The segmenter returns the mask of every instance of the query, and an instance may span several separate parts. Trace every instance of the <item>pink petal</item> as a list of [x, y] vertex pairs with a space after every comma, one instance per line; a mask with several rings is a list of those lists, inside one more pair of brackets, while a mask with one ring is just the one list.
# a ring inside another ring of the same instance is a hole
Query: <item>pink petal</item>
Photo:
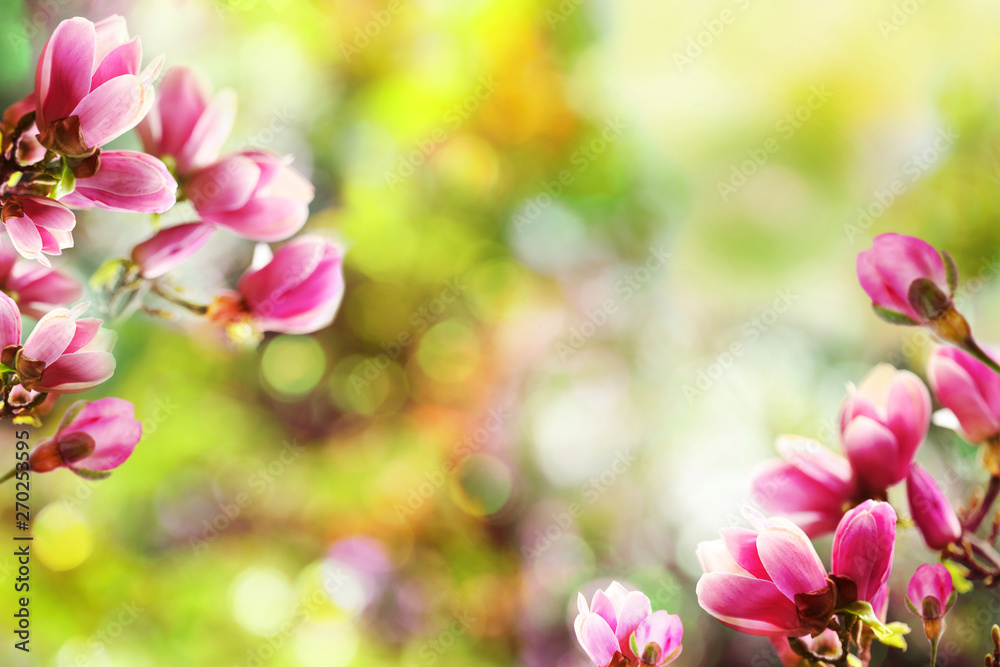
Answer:
[[770, 512], [783, 514], [789, 518], [809, 536], [817, 536], [834, 530], [843, 514], [845, 505], [852, 500], [856, 492], [853, 481], [839, 488], [827, 488], [792, 464], [781, 461], [767, 461], [757, 466], [751, 473], [753, 501]]
[[242, 237], [252, 240], [267, 242], [274, 242], [287, 239], [299, 231], [304, 225], [308, 217], [308, 207], [304, 204], [282, 198], [265, 197], [252, 200], [243, 207], [234, 211], [222, 211], [204, 215], [205, 219], [227, 227]]
[[936, 249], [921, 239], [897, 234], [883, 234], [875, 238], [872, 249], [858, 254], [857, 269], [859, 281], [874, 303], [905, 314], [918, 322], [922, 319], [910, 306], [908, 300], [908, 290], [911, 283], [918, 278], [929, 278], [945, 292], [949, 291], [942, 259]]
[[177, 266], [207, 243], [214, 233], [215, 228], [212, 224], [194, 222], [163, 229], [149, 239], [136, 246], [132, 253], [132, 259], [141, 269], [144, 278], [152, 279], [162, 276]]
[[115, 367], [115, 360], [113, 355], [108, 352], [98, 351], [87, 351], [64, 355], [44, 370], [40, 384], [36, 388], [40, 391], [56, 391], [60, 393], [73, 393], [84, 391], [105, 381], [113, 375]]
[[[1000, 377], [966, 353], [952, 348], [938, 347], [932, 354], [928, 363], [927, 371], [930, 382], [939, 401], [954, 412], [960, 423], [963, 431], [971, 442], [979, 443], [1000, 432]], [[979, 371], [977, 367], [981, 368], [985, 373]]]
[[889, 503], [867, 500], [846, 514], [834, 535], [832, 551], [832, 573], [850, 577], [858, 586], [859, 599], [871, 602], [878, 591], [885, 583], [892, 565], [895, 536], [896, 514]]
[[124, 75], [138, 75], [142, 57], [142, 50], [139, 38], [135, 38], [114, 48], [101, 62], [93, 76], [89, 93], [101, 85], [116, 77]]
[[97, 67], [111, 51], [129, 40], [125, 18], [119, 15], [112, 15], [94, 24], [96, 35], [96, 50], [94, 67]]
[[646, 595], [638, 591], [631, 591], [626, 597], [619, 611], [615, 632], [619, 645], [619, 650], [628, 658], [636, 658], [629, 645], [629, 639], [641, 621], [652, 613], [651, 603]]
[[898, 455], [896, 438], [890, 430], [883, 425], [867, 417], [858, 417], [852, 421], [843, 435], [843, 445], [848, 458], [863, 487], [872, 494], [880, 493], [902, 479], [897, 476], [896, 464]]
[[4, 282], [8, 281], [13, 269], [17, 262], [19, 255], [10, 240], [4, 235], [0, 233], [0, 282]]
[[23, 353], [29, 357], [43, 362], [47, 365], [52, 364], [62, 355], [73, 340], [76, 332], [76, 321], [63, 309], [58, 309], [42, 318], [28, 337], [24, 345]]
[[30, 218], [34, 225], [49, 229], [68, 232], [75, 228], [75, 215], [62, 204], [54, 200], [44, 197], [22, 196], [20, 200], [24, 211], [25, 217]]
[[886, 407], [886, 424], [896, 437], [897, 445], [897, 456], [895, 460], [895, 477], [900, 478], [905, 477], [906, 472], [926, 434], [930, 423], [931, 404], [929, 392], [923, 382], [915, 375], [908, 371], [900, 371], [890, 386]]
[[36, 227], [42, 241], [42, 252], [53, 255], [61, 255], [61, 249], [68, 248], [73, 246], [72, 232], [48, 229], [44, 227]]
[[[267, 180], [266, 187], [261, 189], [260, 194], [264, 196], [271, 196], [280, 197], [304, 204], [309, 204], [315, 196], [315, 189], [311, 182], [292, 168], [285, 166], [281, 166], [272, 177]], [[262, 184], [264, 179], [262, 175]]]
[[100, 147], [134, 127], [143, 117], [147, 103], [152, 94], [137, 75], [122, 75], [109, 80], [85, 96], [71, 113], [79, 117], [83, 134], [88, 147]]
[[235, 93], [229, 90], [219, 92], [198, 119], [191, 131], [188, 140], [177, 154], [178, 170], [182, 173], [204, 166], [216, 160], [233, 127], [237, 105]]
[[806, 633], [798, 621], [798, 616], [794, 603], [782, 594], [773, 582], [726, 573], [706, 573], [698, 581], [696, 592], [700, 606], [724, 623], [745, 633], [760, 636], [786, 636]]
[[610, 662], [618, 648], [618, 643], [614, 633], [601, 616], [592, 613], [585, 617], [578, 633], [578, 640], [588, 655], [596, 664], [602, 667]]
[[37, 258], [42, 249], [42, 239], [32, 221], [26, 217], [10, 217], [4, 223], [10, 239], [16, 250], [23, 256], [29, 259]]
[[781, 456], [830, 494], [839, 498], [853, 489], [852, 472], [849, 462], [815, 441], [795, 436], [783, 436], [778, 439], [777, 448]]
[[641, 653], [647, 644], [655, 643], [661, 648], [661, 656], [666, 656], [680, 648], [683, 636], [683, 625], [679, 616], [670, 614], [662, 609], [651, 614], [641, 622], [635, 631], [636, 645]]
[[239, 210], [249, 202], [260, 175], [260, 169], [250, 160], [241, 156], [234, 156], [222, 160], [195, 172], [191, 177], [185, 189], [187, 195], [204, 219], [211, 221], [221, 212]]
[[21, 339], [21, 317], [17, 304], [6, 294], [0, 291], [0, 350], [11, 345], [20, 345]]
[[700, 542], [696, 548], [696, 556], [704, 573], [715, 572], [721, 572], [750, 576], [735, 560], [727, 548], [723, 539]]
[[102, 324], [102, 320], [95, 318], [82, 318], [76, 320], [76, 330], [72, 340], [66, 348], [64, 354], [68, 354], [79, 351], [93, 341], [99, 330]]
[[192, 71], [183, 67], [175, 67], [167, 71], [158, 91], [158, 106], [160, 110], [160, 116], [163, 120], [159, 150], [164, 154], [172, 155], [179, 158], [183, 153], [199, 120], [206, 110], [208, 96], [205, 91], [204, 87]]
[[732, 555], [735, 561], [745, 570], [753, 576], [760, 579], [771, 580], [761, 561], [757, 549], [758, 532], [743, 528], [735, 527], [733, 528], [724, 528], [720, 530], [728, 550]]
[[826, 580], [826, 569], [807, 536], [799, 528], [774, 527], [762, 531], [757, 539], [757, 549], [762, 563], [770, 578], [781, 592], [789, 599], [794, 600], [795, 595], [826, 588], [828, 584]]
[[58, 306], [68, 304], [80, 298], [83, 292], [81, 285], [70, 277], [52, 269], [21, 262], [12, 272], [7, 284], [8, 288], [18, 295], [19, 306], [25, 315], [39, 319], [47, 312]]
[[88, 20], [78, 17], [62, 21], [57, 27], [43, 49], [36, 71], [35, 87], [37, 98], [36, 107], [38, 128], [45, 128], [49, 123], [72, 115], [73, 110], [89, 91], [94, 64], [97, 37], [94, 25]]
[[85, 197], [99, 206], [109, 210], [139, 212], [162, 213], [172, 207], [176, 198], [177, 183], [159, 158], [145, 154], [129, 151], [107, 151], [101, 155], [100, 167], [93, 177], [78, 179], [75, 194]]
[[602, 617], [606, 622], [613, 632], [617, 626], [617, 609], [611, 600], [603, 590], [597, 590], [593, 596], [591, 604], [591, 613]]
[[952, 578], [950, 573], [945, 566], [939, 563], [925, 564], [918, 567], [908, 586], [908, 597], [910, 601], [918, 610], [922, 609], [924, 598], [931, 597], [936, 599], [943, 611], [954, 590]]
[[134, 407], [130, 402], [116, 398], [105, 398], [88, 404], [77, 416], [70, 425], [60, 431], [59, 437], [78, 432], [85, 432], [94, 439], [96, 447], [92, 455], [76, 463], [78, 467], [99, 470], [110, 470], [122, 464], [131, 454], [141, 437], [141, 424], [134, 417]]
[[942, 550], [962, 536], [962, 527], [952, 505], [931, 475], [917, 463], [913, 463], [907, 477], [907, 496], [911, 514], [914, 521], [928, 546], [934, 550]]

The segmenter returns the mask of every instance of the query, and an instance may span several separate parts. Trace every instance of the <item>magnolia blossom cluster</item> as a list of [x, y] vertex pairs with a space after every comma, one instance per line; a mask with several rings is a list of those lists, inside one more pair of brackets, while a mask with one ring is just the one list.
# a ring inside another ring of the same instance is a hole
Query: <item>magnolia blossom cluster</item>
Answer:
[[[115, 370], [112, 335], [96, 317], [85, 317], [84, 289], [70, 271], [52, 265], [74, 246], [78, 210], [93, 209], [144, 214], [153, 229], [125, 258], [110, 257], [90, 282], [97, 289], [95, 310], [113, 317], [140, 310], [163, 314], [143, 301], [158, 298], [197, 314], [232, 339], [257, 340], [265, 332], [307, 334], [331, 324], [344, 291], [341, 247], [315, 233], [294, 237], [305, 225], [315, 188], [290, 165], [291, 159], [261, 149], [221, 153], [235, 121], [236, 99], [230, 90], [211, 95], [189, 69], [167, 70], [157, 88], [164, 56], [145, 61], [140, 38], [130, 38], [124, 18], [115, 15], [95, 23], [79, 17], [60, 22], [44, 46], [35, 69], [34, 90], [5, 110], [0, 121], [0, 344], [1, 416], [36, 425], [62, 395], [85, 391], [107, 380]], [[102, 399], [68, 408], [56, 434], [31, 453], [30, 468], [38, 473], [66, 466], [79, 474], [99, 477], [126, 460], [142, 435], [131, 404], [121, 399]], [[210, 303], [193, 304], [172, 287], [171, 276], [217, 233], [231, 234], [257, 245], [256, 260], [233, 285], [218, 285]], [[161, 229], [158, 217], [180, 202], [189, 202], [197, 218]], [[106, 149], [106, 145], [134, 128], [144, 151]], [[24, 317], [38, 321], [22, 341]]]
[[[966, 318], [954, 306], [959, 274], [951, 257], [917, 238], [885, 233], [857, 258], [857, 277], [879, 317], [895, 324], [927, 327], [941, 342], [932, 349], [924, 367], [930, 389], [915, 373], [880, 364], [843, 398], [838, 417], [839, 453], [800, 436], [781, 436], [776, 445], [782, 458], [762, 463], [751, 475], [752, 501], [775, 516], [769, 518], [749, 507], [742, 512], [750, 527], [724, 528], [721, 539], [699, 543], [697, 554], [703, 573], [696, 588], [700, 607], [723, 624], [742, 633], [768, 638], [782, 663], [788, 666], [869, 665], [873, 641], [904, 649], [907, 624], [887, 621], [897, 527], [912, 525], [941, 562], [923, 564], [912, 574], [905, 596], [906, 605], [920, 620], [930, 647], [930, 665], [936, 665], [938, 645], [945, 632], [945, 617], [957, 600], [958, 584], [1000, 586], [1000, 555], [994, 546], [1000, 537], [1000, 513], [993, 510], [1000, 491], [1000, 366], [993, 352], [976, 341]], [[576, 628], [581, 645], [598, 666], [647, 663], [639, 651], [644, 635], [636, 629], [649, 612], [640, 595], [617, 588], [597, 594], [588, 609], [582, 598]], [[952, 423], [967, 443], [978, 446], [989, 483], [957, 510], [932, 474], [916, 460], [932, 424], [932, 400], [942, 406], [940, 424]], [[889, 489], [904, 482], [910, 521], [900, 520], [889, 501]], [[809, 539], [832, 532], [833, 543], [828, 567]], [[993, 649], [985, 664], [1000, 664], [1000, 628], [993, 627]], [[978, 534], [992, 512], [989, 535]]]
[[682, 651], [683, 627], [679, 617], [662, 610], [653, 612], [649, 598], [640, 591], [629, 591], [616, 581], [605, 589], [596, 591], [589, 605], [582, 593], [578, 594], [578, 612], [574, 625], [578, 640], [590, 659], [598, 666], [613, 665], [619, 667], [643, 665], [661, 667], [674, 661]]

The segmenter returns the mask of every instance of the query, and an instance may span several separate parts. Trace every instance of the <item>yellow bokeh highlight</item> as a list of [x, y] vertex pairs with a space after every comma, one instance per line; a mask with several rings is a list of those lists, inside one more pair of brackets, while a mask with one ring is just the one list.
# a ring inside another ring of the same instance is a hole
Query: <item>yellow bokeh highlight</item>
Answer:
[[421, 341], [417, 356], [420, 367], [428, 377], [443, 383], [455, 383], [466, 379], [475, 369], [480, 359], [479, 341], [475, 333], [469, 325], [452, 318], [430, 328]]
[[41, 564], [53, 571], [68, 571], [80, 566], [93, 553], [94, 539], [88, 523], [74, 513], [65, 503], [57, 502], [44, 507], [38, 514], [33, 525], [32, 552]]
[[318, 343], [312, 337], [283, 335], [276, 338], [268, 344], [262, 356], [260, 370], [267, 387], [278, 395], [297, 396], [304, 394], [313, 389], [323, 376], [326, 366], [326, 355]]

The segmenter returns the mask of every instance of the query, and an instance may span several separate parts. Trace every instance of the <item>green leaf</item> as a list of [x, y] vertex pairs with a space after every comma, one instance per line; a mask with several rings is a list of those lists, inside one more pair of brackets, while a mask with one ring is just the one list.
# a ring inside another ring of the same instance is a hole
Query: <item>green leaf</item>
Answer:
[[845, 612], [856, 616], [875, 633], [876, 637], [881, 641], [892, 636], [893, 632], [878, 619], [870, 603], [866, 601], [858, 601], [836, 611], [841, 612]]
[[859, 658], [852, 654], [848, 654], [847, 658], [848, 664], [852, 667], [864, 667], [863, 664]]
[[965, 594], [973, 590], [973, 583], [968, 580], [966, 576], [967, 570], [963, 567], [947, 559], [943, 564], [948, 569], [951, 574], [954, 587], [959, 594]]
[[873, 308], [877, 316], [888, 323], [907, 326], [914, 326], [919, 323], [902, 313], [895, 311], [873, 304]]
[[885, 638], [880, 638], [881, 643], [891, 647], [897, 648], [906, 651], [907, 645], [903, 636], [910, 633], [911, 629], [907, 624], [900, 622], [891, 622], [885, 626], [891, 631], [891, 635]]
[[947, 281], [950, 293], [953, 296], [957, 288], [958, 272], [956, 264], [954, 259], [947, 251], [941, 250], [940, 253], [944, 263], [946, 271]]
[[49, 195], [52, 199], [58, 199], [68, 194], [72, 193], [75, 189], [75, 176], [67, 158], [62, 158], [62, 168], [60, 178], [53, 187]]

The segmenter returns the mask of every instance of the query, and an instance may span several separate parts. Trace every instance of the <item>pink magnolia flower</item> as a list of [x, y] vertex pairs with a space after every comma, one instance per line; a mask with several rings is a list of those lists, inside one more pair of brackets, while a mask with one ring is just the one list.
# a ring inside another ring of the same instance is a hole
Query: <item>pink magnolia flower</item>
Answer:
[[192, 71], [183, 67], [174, 67], [166, 72], [157, 92], [157, 102], [136, 129], [147, 153], [160, 157], [170, 156], [176, 164], [176, 174], [183, 176], [216, 160], [222, 147], [232, 128], [236, 111], [236, 98], [234, 92], [227, 90], [221, 91], [212, 98]]
[[206, 244], [215, 232], [215, 226], [200, 222], [193, 222], [162, 229], [145, 241], [137, 245], [132, 252], [132, 261], [139, 266], [142, 276], [148, 279], [158, 278], [176, 267]]
[[141, 423], [134, 418], [134, 406], [128, 401], [117, 398], [104, 398], [93, 402], [79, 401], [67, 410], [54, 436], [43, 441], [32, 451], [29, 460], [31, 470], [35, 472], [47, 472], [60, 467], [67, 467], [85, 477], [94, 478], [106, 477], [104, 473], [118, 467], [130, 457], [142, 435]]
[[114, 341], [113, 333], [101, 328], [101, 320], [94, 318], [78, 319], [88, 304], [82, 304], [72, 309], [58, 308], [43, 316], [29, 336], [19, 354], [17, 368], [22, 386], [44, 392], [75, 393], [94, 387], [111, 377], [115, 369], [115, 360], [110, 351]]
[[133, 128], [148, 112], [154, 101], [152, 85], [163, 63], [162, 55], [140, 72], [142, 49], [138, 38], [129, 40], [124, 18], [113, 16], [95, 24], [81, 17], [64, 20], [56, 28], [42, 51], [35, 76], [36, 118], [40, 141], [50, 149], [68, 156], [84, 156]]
[[38, 131], [36, 122], [31, 122], [28, 126], [23, 128], [16, 147], [12, 146], [14, 132], [23, 117], [35, 110], [35, 94], [31, 92], [23, 98], [9, 106], [4, 112], [2, 118], [2, 126], [4, 137], [3, 151], [7, 152], [10, 148], [15, 148], [12, 152], [13, 156], [19, 165], [24, 166], [34, 164], [43, 160], [47, 149], [39, 143], [37, 137]]
[[951, 575], [947, 568], [938, 562], [933, 564], [924, 564], [917, 568], [909, 583], [906, 602], [912, 612], [926, 621], [939, 619], [945, 615], [954, 604], [956, 596]]
[[850, 578], [857, 586], [857, 600], [870, 602], [878, 615], [883, 614], [887, 599], [887, 580], [892, 567], [897, 515], [891, 506], [885, 502], [867, 500], [845, 514], [835, 533], [832, 549], [832, 574]]
[[662, 609], [651, 614], [640, 622], [631, 638], [631, 647], [634, 654], [638, 656], [642, 665], [648, 665], [652, 667], [661, 667], [674, 661], [680, 654], [682, 650], [683, 625], [679, 616], [670, 614]]
[[76, 179], [75, 190], [59, 199], [62, 203], [79, 208], [89, 208], [95, 206], [107, 210], [146, 213], [164, 213], [172, 207], [176, 200], [177, 183], [164, 164], [158, 158], [139, 152], [123, 150], [101, 152], [97, 170], [92, 176]]
[[841, 408], [840, 423], [842, 445], [862, 490], [870, 497], [881, 497], [887, 488], [903, 480], [907, 474], [912, 461], [929, 428], [931, 407], [929, 394], [923, 382], [913, 373], [898, 370], [886, 364], [880, 364], [870, 372], [845, 400]]
[[[830, 629], [826, 629], [816, 637], [803, 636], [798, 639], [814, 654], [833, 660], [840, 658], [842, 651], [842, 647], [839, 637], [836, 632]], [[814, 665], [793, 651], [787, 637], [773, 638], [769, 639], [784, 667], [814, 667]]]
[[704, 573], [698, 582], [696, 592], [700, 606], [727, 626], [747, 634], [774, 637], [803, 636], [824, 628], [834, 607], [832, 597], [824, 618], [804, 616], [799, 613], [798, 600], [833, 594], [826, 570], [807, 535], [791, 521], [780, 517], [768, 519], [750, 510], [743, 510], [754, 529], [730, 528], [720, 530], [724, 539], [700, 543], [696, 551]]
[[785, 515], [812, 537], [833, 531], [846, 510], [859, 494], [849, 461], [832, 452], [817, 442], [797, 436], [781, 436], [777, 442], [777, 448], [784, 460], [763, 462], [752, 474], [753, 501], [768, 512]]
[[[949, 275], [949, 271], [940, 253], [927, 242], [914, 237], [890, 233], [875, 237], [872, 248], [859, 254], [857, 258], [857, 273], [860, 284], [882, 315], [899, 323], [926, 324], [949, 305], [954, 289], [955, 274]], [[950, 257], [945, 257], [951, 265]]]
[[619, 582], [613, 582], [606, 590], [599, 590], [595, 593], [589, 606], [581, 592], [578, 596], [578, 607], [579, 613], [575, 620], [574, 626], [578, 640], [591, 659], [599, 667], [603, 667], [609, 664], [617, 651], [633, 661], [637, 658], [630, 645], [630, 638], [642, 621], [652, 614], [651, 604], [647, 596], [637, 591], [628, 592]]
[[912, 517], [929, 548], [936, 551], [944, 549], [950, 544], [958, 540], [962, 534], [962, 528], [954, 509], [931, 475], [917, 463], [913, 463], [907, 478], [907, 496]]
[[22, 331], [21, 326], [21, 317], [16, 303], [6, 294], [0, 291], [0, 351], [10, 347], [16, 347], [20, 345]]
[[193, 173], [185, 186], [185, 192], [203, 220], [225, 226], [241, 236], [253, 240], [269, 242], [287, 239], [300, 230], [308, 217], [308, 205], [314, 197], [314, 188], [305, 178], [288, 166], [290, 160], [265, 151], [246, 151], [227, 156], [216, 162]]
[[256, 330], [301, 334], [314, 332], [330, 324], [335, 316], [344, 292], [344, 282], [342, 272], [342, 251], [338, 246], [323, 237], [308, 235], [297, 238], [281, 247], [267, 265], [258, 270], [248, 270], [240, 279], [237, 286]]
[[935, 395], [942, 404], [956, 415], [966, 438], [973, 443], [979, 443], [1000, 435], [1000, 376], [965, 351], [950, 347], [938, 346], [931, 353], [927, 367], [928, 378]]
[[63, 248], [73, 247], [72, 231], [76, 223], [74, 214], [62, 204], [49, 198], [29, 195], [9, 195], [4, 200], [0, 217], [14, 247], [23, 257], [36, 260], [45, 266], [51, 266], [46, 255], [60, 255]]
[[53, 393], [47, 394], [33, 390], [26, 390], [20, 385], [15, 385], [11, 390], [7, 400], [13, 413], [19, 415], [32, 415], [38, 417], [44, 416], [51, 412], [60, 398], [60, 394]]
[[81, 285], [70, 277], [54, 269], [23, 260], [19, 261], [20, 257], [6, 237], [0, 236], [0, 290], [8, 294], [16, 303], [22, 314], [38, 319], [55, 307], [74, 302], [82, 296], [83, 290]]

